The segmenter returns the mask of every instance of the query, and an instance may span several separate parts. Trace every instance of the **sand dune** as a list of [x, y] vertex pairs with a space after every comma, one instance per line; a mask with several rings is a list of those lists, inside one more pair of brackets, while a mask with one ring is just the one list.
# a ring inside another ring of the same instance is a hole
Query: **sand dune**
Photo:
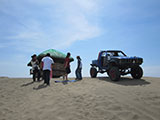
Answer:
[[65, 84], [60, 83], [56, 83], [53, 81], [59, 79], [52, 79], [50, 87], [42, 86], [43, 82], [37, 82], [33, 83], [31, 79], [13, 79], [4, 77], [0, 79], [0, 120], [160, 120], [160, 78], [143, 78], [140, 80], [134, 80], [130, 78], [123, 78], [118, 82], [113, 82], [108, 78], [102, 77], [93, 79], [89, 78], [85, 78], [81, 81]]

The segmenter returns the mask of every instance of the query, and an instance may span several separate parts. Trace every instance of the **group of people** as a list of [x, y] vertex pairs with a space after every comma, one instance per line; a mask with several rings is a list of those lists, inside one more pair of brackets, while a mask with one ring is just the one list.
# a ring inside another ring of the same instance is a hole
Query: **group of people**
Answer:
[[[37, 81], [41, 81], [40, 80], [41, 74], [41, 70], [43, 70], [43, 76], [44, 84], [49, 85], [50, 85], [50, 78], [53, 67], [54, 61], [51, 57], [49, 53], [47, 53], [45, 57], [44, 56], [39, 64], [39, 62], [37, 58], [36, 54], [35, 54], [30, 57], [32, 58], [30, 62], [29, 61], [28, 66], [31, 66], [33, 71], [33, 82], [35, 82], [36, 80], [36, 74], [37, 76]], [[68, 80], [68, 74], [72, 73], [71, 72], [70, 65], [70, 61], [71, 63], [70, 58], [71, 54], [69, 53], [67, 53], [67, 55], [64, 61], [64, 65], [65, 73], [63, 76], [63, 80]], [[76, 76], [76, 80], [82, 80], [82, 62], [80, 56], [77, 56], [77, 67], [75, 72]]]

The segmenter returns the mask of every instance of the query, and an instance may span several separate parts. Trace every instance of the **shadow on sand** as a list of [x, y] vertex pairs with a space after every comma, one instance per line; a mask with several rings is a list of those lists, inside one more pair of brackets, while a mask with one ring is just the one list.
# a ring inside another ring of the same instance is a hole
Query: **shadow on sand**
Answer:
[[36, 82], [39, 82], [43, 81], [44, 80], [41, 80], [37, 81], [33, 82], [35, 81], [32, 81], [28, 83], [22, 84], [21, 87], [25, 87], [30, 85]]
[[49, 85], [43, 84], [39, 85], [36, 89], [34, 86], [33, 90], [39, 90], [47, 87]]
[[34, 83], [33, 80], [32, 82], [26, 83], [22, 85], [21, 86], [21, 87], [25, 87], [30, 85]]
[[124, 77], [120, 77], [122, 78], [118, 81], [111, 81], [109, 77], [98, 77], [98, 79], [103, 81], [110, 82], [116, 84], [127, 86], [134, 86], [141, 85], [139, 86], [143, 85], [147, 85], [151, 83], [143, 79], [135, 79]]

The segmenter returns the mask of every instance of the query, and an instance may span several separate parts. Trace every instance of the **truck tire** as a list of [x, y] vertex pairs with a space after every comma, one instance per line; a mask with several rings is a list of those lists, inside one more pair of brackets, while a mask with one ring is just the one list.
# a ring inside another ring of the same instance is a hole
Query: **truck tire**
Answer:
[[135, 79], [140, 79], [143, 75], [143, 71], [141, 67], [139, 66], [132, 68], [131, 71], [131, 76]]
[[91, 77], [94, 78], [97, 76], [97, 69], [95, 67], [91, 67], [90, 72]]
[[118, 67], [111, 67], [108, 74], [109, 74], [110, 79], [113, 81], [118, 81], [120, 78], [120, 73]]

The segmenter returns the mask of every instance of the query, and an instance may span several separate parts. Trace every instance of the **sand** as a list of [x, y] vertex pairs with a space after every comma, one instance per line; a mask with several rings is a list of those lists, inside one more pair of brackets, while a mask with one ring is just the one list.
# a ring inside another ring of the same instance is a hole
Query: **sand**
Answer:
[[129, 78], [123, 78], [118, 82], [112, 82], [109, 78], [103, 77], [93, 79], [89, 78], [85, 78], [81, 81], [65, 84], [59, 83], [55, 83], [54, 80], [61, 80], [56, 78], [51, 80], [51, 86], [47, 87], [42, 85], [44, 81], [32, 83], [32, 79], [17, 79], [7, 78], [3, 77], [5, 78], [0, 78], [0, 120], [160, 120], [160, 78], [147, 78], [145, 77], [140, 80], [136, 80]]

